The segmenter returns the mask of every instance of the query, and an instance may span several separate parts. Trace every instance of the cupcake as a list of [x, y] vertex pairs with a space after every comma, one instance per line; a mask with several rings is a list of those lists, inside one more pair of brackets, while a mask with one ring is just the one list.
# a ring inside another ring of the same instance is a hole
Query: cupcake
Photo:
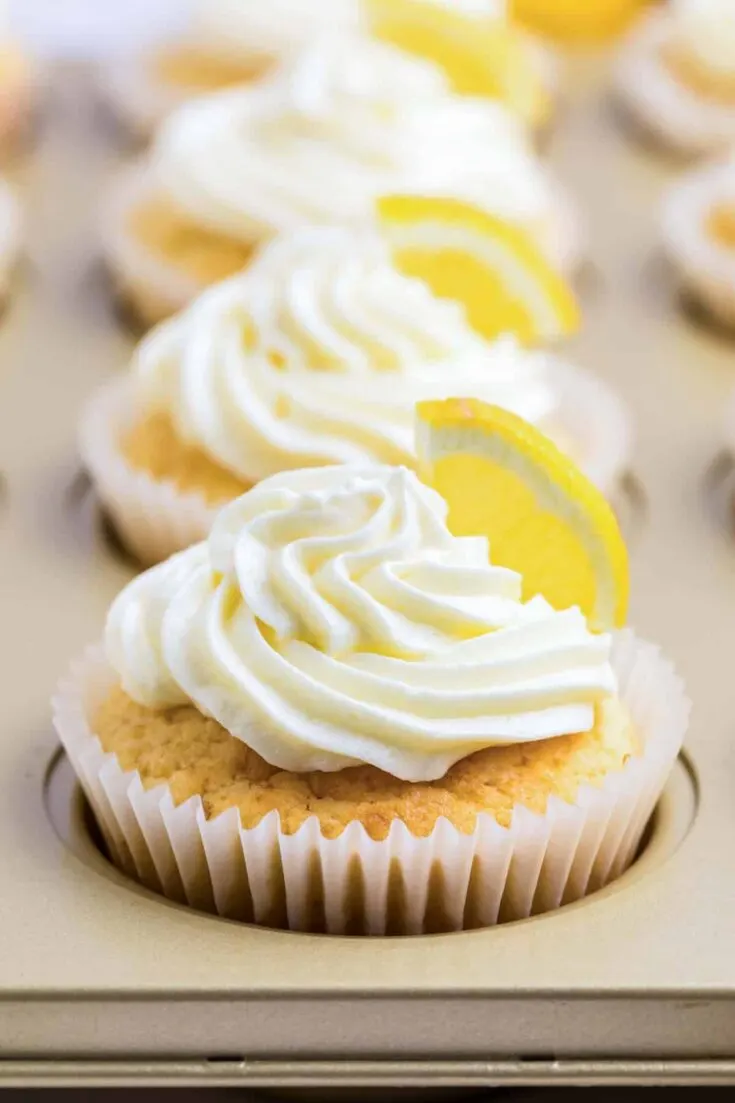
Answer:
[[640, 23], [623, 49], [617, 66], [616, 85], [619, 98], [637, 121], [659, 142], [677, 152], [690, 156], [706, 155], [728, 147], [735, 139], [735, 7], [730, 0], [671, 0], [668, 4], [656, 9]]
[[[510, 336], [493, 341], [474, 331], [460, 302], [436, 295], [425, 281], [403, 274], [387, 241], [371, 230], [318, 226], [287, 234], [269, 244], [245, 272], [208, 290], [193, 305], [149, 333], [136, 352], [130, 374], [107, 384], [90, 400], [81, 423], [81, 451], [100, 498], [128, 546], [142, 562], [152, 563], [206, 536], [217, 508], [259, 481], [287, 469], [338, 463], [414, 463], [413, 411], [417, 399], [443, 397], [455, 391], [496, 403], [549, 430], [605, 491], [612, 492], [628, 456], [627, 419], [618, 401], [602, 384], [550, 354], [523, 348]], [[484, 311], [491, 315], [494, 303], [488, 298]]]
[[477, 200], [489, 210], [529, 229], [561, 268], [573, 267], [580, 254], [579, 227], [568, 200], [530, 149], [523, 127], [498, 102], [454, 94], [439, 67], [382, 43], [353, 36], [326, 35], [268, 82], [203, 98], [180, 109], [165, 123], [147, 160], [124, 173], [110, 197], [102, 228], [109, 266], [121, 293], [145, 322], [155, 322], [181, 308], [209, 284], [241, 270], [264, 239], [311, 223], [360, 223], [370, 219], [377, 195], [392, 191], [454, 194]]
[[[238, 85], [253, 84], [269, 76], [279, 65], [286, 64], [325, 29], [369, 36], [381, 29], [371, 26], [370, 7], [359, 0], [322, 0], [318, 4], [303, 0], [225, 0], [197, 0], [185, 35], [137, 58], [125, 58], [100, 74], [108, 97], [117, 114], [134, 133], [148, 138], [170, 112], [192, 98]], [[528, 72], [528, 103], [521, 101], [521, 114], [534, 127], [547, 122], [549, 102], [557, 79], [553, 55], [530, 37], [512, 31], [509, 37]], [[421, 7], [451, 12], [451, 17], [480, 18], [483, 26], [496, 19], [506, 26], [502, 3], [447, 0], [421, 0], [406, 15], [415, 18]]]
[[664, 248], [686, 292], [719, 322], [729, 327], [735, 326], [735, 159], [727, 158], [689, 172], [670, 189], [664, 200], [662, 218], [662, 237]]
[[269, 478], [221, 510], [207, 540], [140, 575], [121, 592], [109, 612], [103, 646], [89, 650], [60, 688], [54, 703], [55, 724], [101, 829], [111, 861], [131, 877], [171, 899], [236, 920], [334, 934], [414, 934], [485, 926], [556, 908], [606, 885], [629, 865], [682, 740], [688, 710], [680, 684], [657, 650], [625, 632], [594, 632], [580, 608], [556, 609], [540, 594], [525, 601], [520, 574], [488, 560], [488, 540], [449, 532], [446, 501], [404, 467], [344, 465], [288, 472]]

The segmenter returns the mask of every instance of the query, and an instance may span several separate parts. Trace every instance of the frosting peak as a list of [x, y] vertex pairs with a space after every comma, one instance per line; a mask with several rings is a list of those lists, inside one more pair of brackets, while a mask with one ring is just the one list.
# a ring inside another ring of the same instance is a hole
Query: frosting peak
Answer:
[[490, 564], [486, 540], [449, 534], [444, 500], [405, 468], [343, 466], [286, 473], [267, 480], [222, 510], [207, 541], [134, 579], [113, 604], [105, 631], [108, 654], [130, 696], [151, 708], [191, 702], [274, 765], [291, 771], [335, 770], [365, 762], [409, 781], [440, 778], [454, 762], [481, 748], [589, 730], [595, 703], [614, 691], [609, 636], [591, 635], [579, 610], [555, 611], [540, 597], [522, 604], [520, 576]]
[[284, 469], [344, 462], [412, 463], [414, 452], [413, 413], [416, 401], [461, 393], [501, 405], [538, 424], [554, 410], [554, 398], [545, 354], [522, 350], [510, 339], [491, 345], [473, 332], [459, 303], [437, 298], [424, 282], [404, 276], [393, 265], [388, 244], [372, 232], [320, 226], [274, 240], [242, 275], [210, 289], [199, 301], [149, 336], [136, 355], [135, 371], [143, 407], [165, 411], [178, 434], [247, 482], [254, 482]]
[[195, 222], [249, 243], [316, 222], [341, 224], [370, 221], [378, 194], [403, 190], [445, 193], [475, 198], [497, 214], [526, 223], [545, 224], [554, 203], [548, 179], [529, 146], [521, 124], [498, 103], [454, 94], [440, 68], [369, 37], [332, 33], [320, 37], [269, 80], [197, 100], [174, 112], [161, 129], [151, 158], [155, 185]]

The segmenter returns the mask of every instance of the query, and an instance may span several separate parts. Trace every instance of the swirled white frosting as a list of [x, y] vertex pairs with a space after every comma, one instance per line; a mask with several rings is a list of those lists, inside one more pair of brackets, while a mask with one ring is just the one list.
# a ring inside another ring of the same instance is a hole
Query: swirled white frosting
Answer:
[[671, 7], [672, 33], [682, 49], [704, 67], [724, 76], [735, 76], [735, 4], [730, 0], [673, 0]]
[[153, 332], [140, 347], [133, 365], [142, 408], [166, 412], [181, 439], [196, 445], [220, 465], [251, 483], [288, 468], [355, 462], [412, 463], [414, 406], [418, 400], [461, 394], [499, 404], [536, 423], [548, 417], [556, 404], [546, 355], [523, 350], [510, 338], [491, 345], [473, 332], [459, 303], [437, 298], [425, 282], [406, 277], [393, 266], [388, 245], [372, 232], [322, 226], [304, 230], [272, 242], [243, 274], [210, 289], [188, 309]]
[[[285, 58], [306, 45], [317, 34], [326, 29], [367, 30], [361, 0], [199, 0], [194, 13], [192, 38], [222, 56], [250, 56], [254, 54]], [[506, 8], [505, 0], [422, 0], [427, 6], [448, 8], [469, 16], [497, 18], [504, 16]]]
[[335, 467], [284, 473], [261, 484], [222, 510], [207, 541], [142, 574], [121, 592], [110, 610], [106, 631], [107, 653], [127, 693], [144, 706], [163, 708], [190, 702], [276, 766], [290, 771], [335, 770], [365, 762], [411, 782], [440, 778], [454, 762], [481, 748], [537, 740], [591, 729], [595, 704], [615, 691], [608, 636], [590, 634], [580, 610], [555, 611], [541, 597], [522, 604], [520, 575], [489, 563], [486, 539], [451, 536], [446, 526], [446, 503], [405, 468], [379, 467]]
[[406, 190], [468, 197], [505, 218], [536, 226], [548, 220], [555, 205], [552, 185], [530, 148], [522, 126], [500, 103], [453, 94], [442, 72], [434, 65], [366, 37], [327, 34], [269, 80], [206, 97], [178, 109], [162, 127], [151, 160], [152, 184], [197, 224], [249, 243], [308, 224], [368, 221], [378, 194]]

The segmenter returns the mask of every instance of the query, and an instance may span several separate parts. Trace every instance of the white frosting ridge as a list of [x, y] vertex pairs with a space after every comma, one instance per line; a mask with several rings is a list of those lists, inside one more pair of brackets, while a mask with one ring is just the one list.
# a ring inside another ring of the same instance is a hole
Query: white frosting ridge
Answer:
[[412, 463], [414, 454], [413, 411], [417, 400], [461, 394], [503, 406], [538, 424], [554, 412], [555, 398], [546, 353], [522, 350], [510, 337], [492, 345], [473, 332], [459, 303], [437, 298], [424, 282], [403, 276], [393, 264], [387, 244], [373, 233], [322, 225], [274, 241], [243, 274], [210, 289], [188, 309], [152, 332], [140, 347], [133, 365], [142, 407], [167, 413], [181, 439], [196, 445], [220, 465], [252, 483], [284, 469], [338, 463]]
[[497, 102], [453, 94], [443, 73], [434, 65], [366, 37], [328, 33], [267, 81], [201, 98], [175, 111], [160, 130], [151, 161], [153, 184], [187, 216], [202, 226], [250, 243], [306, 224], [365, 222], [372, 217], [377, 195], [402, 190], [470, 197], [498, 215], [541, 228], [554, 214], [553, 186], [529, 145], [522, 124]]
[[208, 539], [138, 577], [124, 589], [111, 607], [106, 630], [107, 653], [130, 697], [153, 709], [191, 703], [273, 764], [289, 771], [335, 770], [363, 763], [410, 781], [439, 779], [454, 762], [482, 748], [538, 740], [591, 729], [595, 704], [615, 691], [608, 636], [591, 634], [579, 609], [556, 612], [541, 597], [522, 604], [520, 575], [489, 563], [487, 542], [481, 538], [451, 536], [446, 526], [446, 503], [405, 468], [344, 466], [283, 473], [261, 484], [222, 510]]

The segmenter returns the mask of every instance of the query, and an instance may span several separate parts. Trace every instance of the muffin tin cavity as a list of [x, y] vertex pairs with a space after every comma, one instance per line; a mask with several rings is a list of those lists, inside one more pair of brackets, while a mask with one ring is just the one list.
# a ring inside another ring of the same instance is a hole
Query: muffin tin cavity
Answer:
[[100, 501], [90, 477], [86, 470], [80, 466], [75, 471], [67, 484], [64, 496], [64, 508], [80, 544], [86, 547], [91, 545], [103, 555], [112, 559], [116, 564], [136, 572], [143, 569], [132, 556], [121, 541], [113, 524]]
[[[667, 785], [647, 828], [637, 856], [632, 865], [613, 883], [577, 902], [515, 923], [548, 922], [572, 909], [603, 906], [615, 895], [645, 878], [675, 854], [694, 823], [699, 802], [698, 785], [694, 769], [688, 757], [682, 754], [677, 762]], [[118, 884], [122, 890], [157, 899], [165, 906], [192, 910], [183, 901], [176, 903], [150, 891], [120, 872], [107, 857], [104, 843], [86, 799], [64, 752], [59, 750], [50, 761], [44, 783], [44, 805], [52, 828], [62, 842], [88, 869], [91, 875], [100, 875]], [[285, 924], [275, 914], [269, 926], [280, 928]], [[398, 917], [391, 934], [401, 934]], [[437, 916], [437, 933], [441, 933], [441, 924]], [[317, 910], [321, 901], [314, 899], [313, 904]], [[232, 922], [213, 916], [219, 922]], [[400, 896], [400, 889], [396, 885], [396, 897]], [[211, 910], [200, 906], [197, 910]], [[401, 903], [397, 898], [397, 911]]]
[[707, 518], [709, 523], [731, 540], [735, 537], [735, 453], [728, 449], [724, 449], [715, 455], [703, 475], [702, 485]]

